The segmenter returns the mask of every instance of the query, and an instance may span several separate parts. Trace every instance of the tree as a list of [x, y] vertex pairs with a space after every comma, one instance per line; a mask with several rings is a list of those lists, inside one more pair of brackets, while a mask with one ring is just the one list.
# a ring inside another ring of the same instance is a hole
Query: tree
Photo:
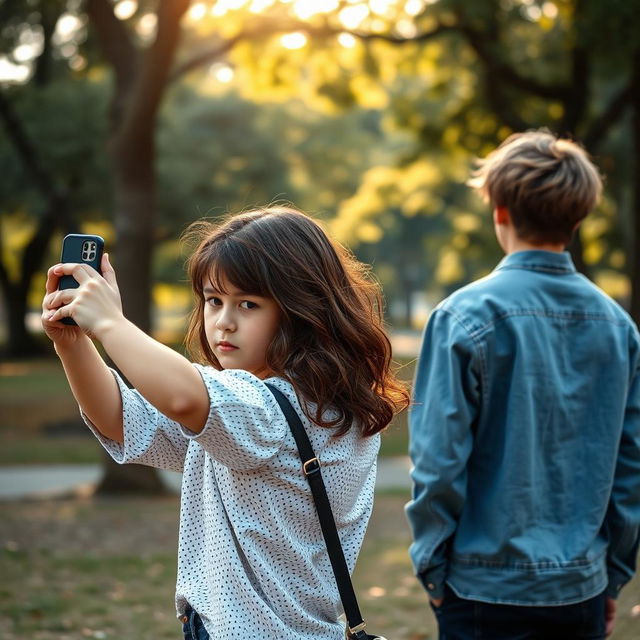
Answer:
[[[439, 170], [441, 190], [439, 218], [424, 222], [422, 211], [413, 217], [382, 199], [369, 216], [382, 218], [386, 211], [393, 220], [380, 242], [396, 237], [412, 243], [424, 232], [449, 234], [451, 251], [442, 251], [439, 260], [451, 260], [452, 250], [459, 254], [478, 225], [455, 223], [468, 207], [462, 191], [444, 183], [462, 181], [459, 168], [474, 154], [481, 154], [512, 130], [543, 125], [575, 134], [593, 146], [611, 140], [612, 127], [628, 126], [622, 116], [630, 111], [634, 84], [630, 54], [627, 48], [602, 38], [621, 27], [635, 34], [638, 1], [608, 3], [604, 10], [596, 0], [510, 1], [487, 0], [475, 3], [452, 0], [375, 3], [369, 7], [349, 2], [326, 4], [267, 2], [257, 14], [247, 1], [235, 11], [222, 2], [195, 2], [188, 14], [188, 0], [139, 1], [135, 12], [124, 17], [121, 5], [107, 0], [87, 0], [81, 10], [61, 1], [57, 4], [82, 17], [85, 9], [95, 38], [87, 37], [80, 49], [92, 70], [103, 64], [112, 74], [114, 86], [109, 114], [108, 149], [113, 180], [115, 224], [118, 238], [117, 263], [126, 314], [140, 327], [150, 330], [151, 257], [157, 233], [158, 194], [155, 139], [160, 106], [170, 86], [203, 77], [189, 73], [217, 62], [235, 70], [243, 95], [257, 101], [299, 99], [328, 111], [361, 107], [387, 113], [380, 119], [385, 132], [409, 131], [414, 142], [412, 151], [402, 145], [395, 163], [388, 159], [379, 162], [396, 170], [399, 184], [422, 159]], [[470, 254], [459, 277], [465, 278], [467, 268], [482, 268], [482, 260]], [[420, 243], [412, 245], [412, 264], [420, 258]], [[395, 264], [403, 282], [411, 266]], [[389, 250], [382, 244], [369, 242], [365, 250]], [[610, 156], [615, 172], [620, 155], [617, 147]], [[189, 36], [178, 46], [182, 31]], [[432, 162], [446, 155], [447, 162]]]
[[[104, 183], [104, 172], [100, 173], [97, 150], [101, 134], [99, 128], [99, 87], [92, 83], [83, 84], [75, 79], [67, 64], [54, 57], [52, 41], [55, 37], [55, 27], [64, 10], [64, 2], [34, 2], [30, 8], [23, 3], [7, 0], [0, 8], [0, 42], [14, 59], [23, 42], [40, 42], [41, 49], [33, 62], [33, 73], [27, 83], [0, 88], [0, 119], [7, 136], [0, 141], [0, 161], [4, 179], [0, 191], [3, 217], [28, 215], [34, 223], [22, 246], [15, 251], [9, 245], [11, 239], [4, 234], [0, 255], [0, 286], [8, 319], [7, 354], [13, 357], [23, 357], [39, 352], [41, 348], [32, 338], [25, 328], [27, 298], [35, 277], [41, 270], [51, 240], [56, 232], [71, 230], [74, 218], [87, 204], [87, 193]], [[86, 137], [77, 136], [78, 130], [85, 130]]]
[[[453, 157], [463, 150], [468, 162], [473, 155], [483, 155], [510, 132], [543, 126], [583, 141], [590, 151], [609, 150], [601, 159], [615, 183], [629, 161], [624, 144], [613, 149], [608, 143], [615, 128], [630, 127], [624, 116], [633, 109], [635, 34], [640, 28], [639, 1], [602, 4], [594, 0], [521, 1], [501, 2], [494, 0], [472, 3], [461, 0], [410, 3], [417, 9], [410, 19], [397, 3], [381, 17], [374, 10], [363, 11], [354, 19], [349, 33], [361, 45], [349, 56], [336, 52], [336, 64], [317, 74], [330, 79], [310, 84], [308, 68], [316, 70], [328, 50], [335, 52], [338, 46], [330, 39], [340, 29], [340, 9], [330, 15], [315, 16], [312, 25], [297, 27], [312, 39], [300, 75], [276, 73], [277, 57], [272, 68], [262, 58], [254, 65], [263, 76], [271, 74], [292, 84], [304, 83], [318, 94], [345, 106], [367, 102], [371, 88], [385, 91], [397, 124], [415, 133], [415, 158], [400, 157], [397, 166], [409, 168], [419, 156], [430, 158], [444, 149]], [[598, 250], [583, 252], [579, 238], [573, 254], [582, 270], [603, 260], [619, 263], [619, 253], [614, 250], [603, 256]], [[631, 272], [633, 313], [636, 317], [640, 286], [640, 272]], [[636, 166], [640, 160], [640, 149], [634, 148], [631, 159]], [[441, 109], [442, 116], [424, 117], [425, 112], [433, 114], [435, 104]], [[377, 214], [383, 216], [388, 203], [381, 199]], [[258, 43], [246, 55], [255, 60]], [[364, 71], [369, 80], [364, 80], [357, 70]], [[587, 266], [582, 257], [588, 257], [593, 264]]]

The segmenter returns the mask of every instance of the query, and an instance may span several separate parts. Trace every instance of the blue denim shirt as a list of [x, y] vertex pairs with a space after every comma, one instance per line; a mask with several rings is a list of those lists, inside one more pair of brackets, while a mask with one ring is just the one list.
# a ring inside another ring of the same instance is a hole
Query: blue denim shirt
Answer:
[[613, 597], [634, 573], [640, 522], [640, 336], [627, 312], [576, 271], [568, 253], [525, 251], [508, 255], [490, 275], [454, 293], [434, 310], [427, 326], [415, 382], [414, 403], [410, 416], [413, 498], [406, 508], [415, 538], [410, 551], [417, 573], [431, 597], [441, 597], [446, 582], [460, 597], [488, 602], [521, 605], [562, 605], [585, 600], [605, 590]]

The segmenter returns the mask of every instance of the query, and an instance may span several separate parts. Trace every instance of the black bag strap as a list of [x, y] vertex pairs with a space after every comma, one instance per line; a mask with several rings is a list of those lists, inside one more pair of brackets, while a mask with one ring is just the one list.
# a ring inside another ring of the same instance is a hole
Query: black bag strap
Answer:
[[356, 596], [353, 587], [323, 479], [322, 479], [320, 463], [315, 454], [305, 429], [299, 416], [283, 393], [273, 385], [269, 383], [265, 383], [274, 396], [285, 416], [296, 443], [302, 463], [303, 472], [309, 482], [331, 564], [335, 576], [343, 607], [347, 619], [349, 636], [357, 640], [365, 639], [369, 637], [364, 631], [365, 623], [360, 612]]

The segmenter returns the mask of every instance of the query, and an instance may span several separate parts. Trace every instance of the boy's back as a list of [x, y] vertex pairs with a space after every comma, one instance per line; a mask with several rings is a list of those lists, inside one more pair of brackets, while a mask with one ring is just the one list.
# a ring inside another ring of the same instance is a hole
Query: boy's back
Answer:
[[[496, 230], [507, 255], [492, 274], [456, 292], [438, 306], [429, 320], [416, 378], [411, 422], [411, 451], [414, 463], [414, 499], [407, 507], [415, 538], [411, 551], [416, 569], [436, 607], [441, 628], [454, 637], [459, 615], [467, 603], [475, 603], [468, 616], [485, 602], [488, 638], [538, 637], [526, 615], [535, 606], [538, 617], [545, 607], [564, 609], [569, 622], [577, 602], [604, 610], [605, 594], [613, 598], [634, 572], [640, 514], [640, 350], [638, 333], [628, 314], [576, 270], [568, 253], [558, 250], [539, 250], [536, 243], [523, 243], [513, 228]], [[490, 626], [505, 610], [532, 635], [516, 635], [516, 626]], [[589, 637], [568, 626], [558, 637]]]

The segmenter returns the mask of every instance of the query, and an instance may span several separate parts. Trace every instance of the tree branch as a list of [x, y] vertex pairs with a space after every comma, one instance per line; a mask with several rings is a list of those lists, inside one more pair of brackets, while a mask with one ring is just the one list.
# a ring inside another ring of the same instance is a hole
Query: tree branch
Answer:
[[58, 196], [58, 191], [53, 180], [41, 164], [34, 146], [21, 122], [14, 111], [4, 92], [0, 91], [0, 118], [3, 122], [8, 137], [11, 141], [27, 172], [31, 175], [34, 182], [45, 199], [49, 200]]
[[[11, 282], [6, 268], [3, 260], [0, 257], [0, 290], [8, 293], [14, 286]], [[0, 249], [2, 246], [2, 240], [0, 236]]]
[[12, 284], [4, 262], [0, 259], [0, 285], [4, 291], [22, 291], [25, 296], [34, 274], [40, 269], [43, 256], [54, 232], [60, 226], [68, 226], [67, 203], [67, 195], [57, 188], [53, 179], [40, 163], [37, 152], [26, 131], [3, 92], [0, 91], [0, 116], [10, 139], [27, 172], [46, 201], [46, 210], [38, 220], [37, 226], [22, 255], [20, 277], [18, 283]]
[[486, 88], [486, 98], [488, 103], [501, 121], [514, 132], [518, 131], [522, 131], [531, 127], [531, 123], [525, 122], [515, 110], [510, 108], [511, 100], [505, 97], [503, 87], [496, 83], [494, 87], [494, 77], [486, 70], [484, 84]]
[[43, 49], [41, 53], [35, 61], [34, 81], [37, 86], [44, 86], [48, 84], [51, 79], [53, 58], [53, 54], [52, 37], [55, 32], [55, 27], [57, 22], [63, 11], [63, 7], [51, 2], [41, 1], [38, 8], [41, 16], [41, 25], [43, 32]]
[[595, 149], [606, 135], [610, 128], [617, 123], [627, 107], [631, 106], [632, 90], [632, 84], [630, 80], [629, 82], [613, 95], [605, 109], [602, 112], [590, 125], [582, 140], [586, 148], [590, 150]]
[[468, 25], [460, 25], [459, 29], [485, 66], [488, 73], [493, 77], [502, 81], [512, 87], [543, 98], [549, 99], [566, 100], [570, 94], [571, 88], [568, 84], [543, 84], [532, 78], [522, 76], [509, 65], [499, 59], [493, 52], [489, 42], [482, 32]]
[[116, 77], [117, 93], [126, 92], [127, 87], [131, 84], [136, 74], [138, 53], [123, 22], [116, 17], [113, 11], [113, 4], [107, 0], [86, 0], [86, 9], [91, 23], [95, 30], [105, 57], [113, 67]]
[[172, 82], [192, 70], [218, 59], [230, 51], [235, 44], [246, 39], [264, 38], [278, 33], [301, 32], [311, 37], [324, 38], [336, 36], [342, 33], [348, 33], [361, 41], [379, 40], [400, 46], [404, 44], [425, 42], [448, 32], [457, 32], [462, 34], [483, 63], [490, 74], [513, 87], [544, 98], [565, 100], [571, 89], [567, 84], [544, 84], [534, 79], [523, 76], [510, 66], [497, 58], [489, 45], [489, 40], [484, 33], [461, 21], [454, 24], [440, 23], [432, 29], [410, 37], [381, 33], [371, 33], [329, 26], [315, 27], [304, 22], [290, 21], [271, 21], [264, 20], [261, 26], [246, 30], [206, 51], [200, 53], [175, 68], [170, 77]]
[[141, 60], [140, 71], [130, 97], [130, 106], [127, 111], [121, 130], [122, 136], [150, 136], [155, 126], [155, 116], [168, 81], [171, 66], [179, 40], [181, 19], [190, 4], [190, 0], [161, 0], [157, 10], [157, 32], [154, 42], [144, 53]]
[[399, 45], [403, 44], [428, 41], [446, 32], [457, 31], [457, 26], [451, 25], [439, 24], [431, 30], [409, 38], [380, 33], [370, 33], [358, 31], [350, 31], [340, 28], [326, 26], [320, 27], [314, 27], [308, 23], [292, 21], [288, 22], [265, 20], [260, 26], [247, 29], [205, 51], [198, 54], [175, 68], [170, 77], [171, 81], [176, 80], [192, 70], [217, 60], [228, 52], [239, 42], [251, 39], [264, 38], [281, 33], [296, 32], [301, 32], [312, 38], [325, 38], [334, 37], [343, 33], [347, 33], [363, 41], [380, 40]]
[[589, 48], [584, 45], [581, 33], [583, 25], [583, 16], [586, 10], [584, 0], [576, 0], [573, 9], [575, 17], [569, 34], [571, 43], [570, 56], [570, 78], [569, 83], [570, 91], [563, 103], [564, 112], [561, 124], [561, 133], [575, 136], [585, 118], [590, 95], [589, 81], [591, 77], [591, 56]]
[[37, 227], [23, 252], [21, 263], [20, 286], [27, 291], [32, 279], [36, 272], [40, 270], [42, 261], [50, 241], [57, 228], [67, 217], [67, 202], [64, 196], [50, 198], [44, 213], [39, 219]]
[[575, 135], [585, 115], [589, 98], [589, 83], [591, 62], [588, 51], [581, 47], [575, 47], [571, 52], [571, 89], [564, 102], [564, 113], [561, 125], [564, 134]]

